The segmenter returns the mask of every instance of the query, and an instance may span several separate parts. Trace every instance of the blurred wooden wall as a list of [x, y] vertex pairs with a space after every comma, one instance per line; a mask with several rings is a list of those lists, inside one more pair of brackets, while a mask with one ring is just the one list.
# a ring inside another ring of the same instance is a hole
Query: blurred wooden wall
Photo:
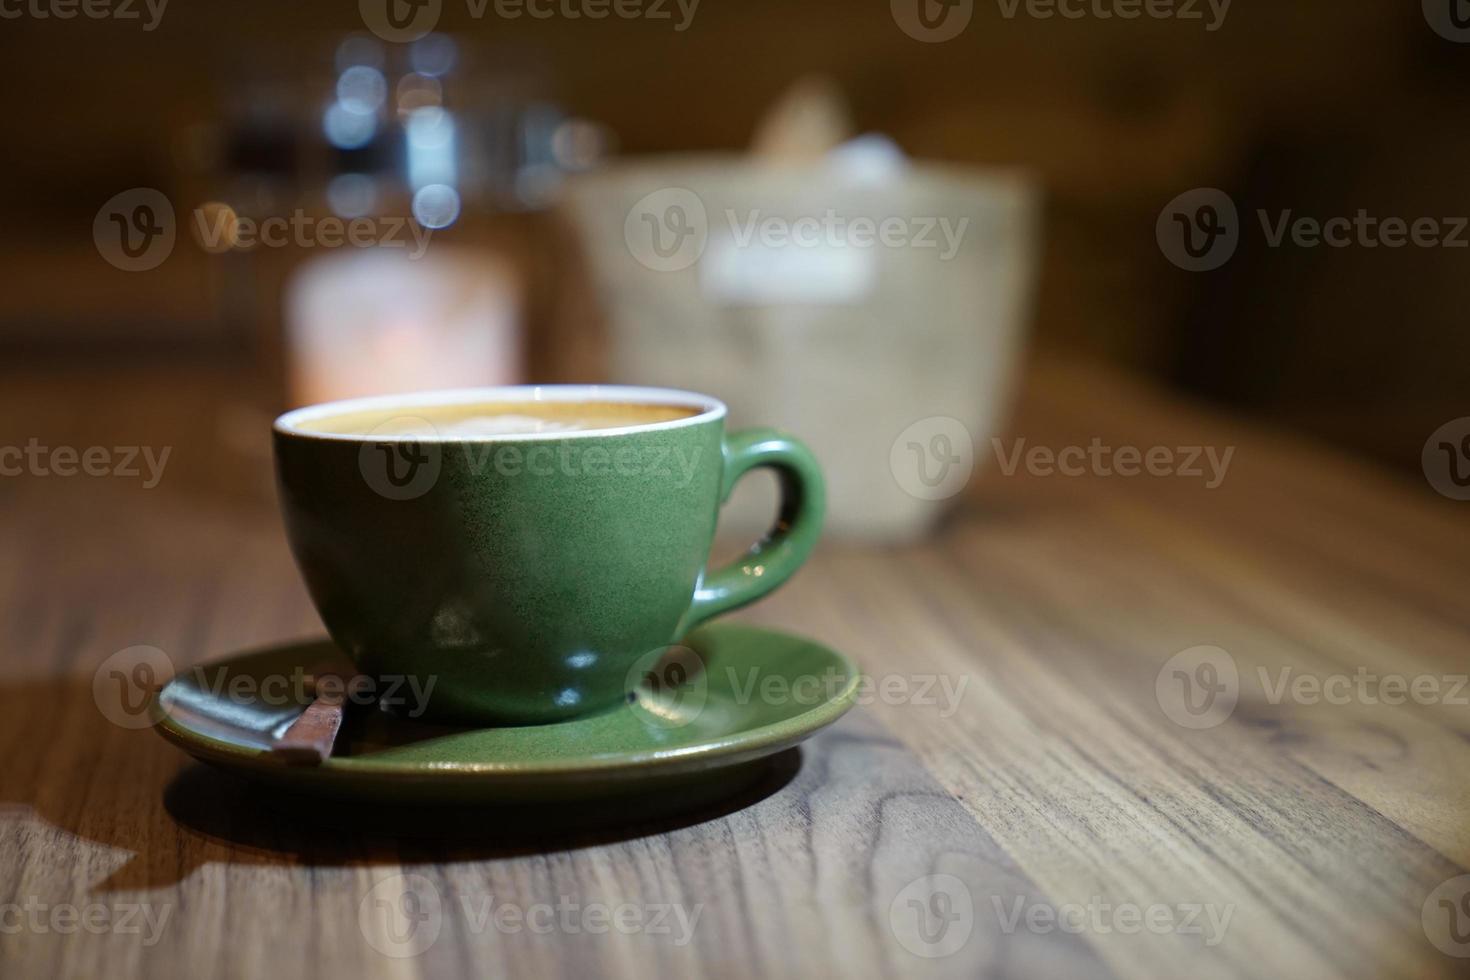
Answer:
[[[1035, 330], [1039, 346], [1114, 359], [1390, 458], [1418, 458], [1409, 434], [1454, 407], [1464, 355], [1462, 253], [1267, 250], [1247, 241], [1232, 264], [1213, 274], [1188, 274], [1166, 263], [1154, 242], [1154, 222], [1163, 204], [1188, 187], [1225, 187], [1242, 207], [1289, 207], [1326, 216], [1365, 207], [1387, 213], [1470, 213], [1459, 172], [1470, 52], [1431, 33], [1416, 3], [1382, 0], [1235, 1], [1219, 31], [1199, 21], [1006, 18], [997, 0], [977, 1], [970, 26], [954, 41], [925, 45], [903, 34], [883, 1], [703, 0], [683, 33], [667, 22], [473, 19], [462, 0], [446, 0], [439, 27], [483, 42], [509, 60], [538, 67], [547, 92], [572, 111], [609, 124], [626, 154], [743, 147], [761, 113], [797, 76], [823, 71], [843, 84], [861, 129], [890, 133], [914, 156], [979, 165], [1024, 166], [1040, 175], [1047, 192], [1047, 247]], [[192, 252], [147, 277], [117, 272], [91, 250], [90, 221], [100, 203], [125, 186], [171, 186], [179, 134], [216, 114], [243, 72], [326, 70], [335, 38], [361, 26], [355, 3], [270, 3], [175, 3], [153, 32], [109, 21], [9, 21], [0, 35], [8, 94], [7, 212], [0, 254], [11, 274], [0, 300], [0, 338], [82, 335], [128, 343], [156, 328], [171, 337], [208, 336], [219, 327], [208, 262]]]

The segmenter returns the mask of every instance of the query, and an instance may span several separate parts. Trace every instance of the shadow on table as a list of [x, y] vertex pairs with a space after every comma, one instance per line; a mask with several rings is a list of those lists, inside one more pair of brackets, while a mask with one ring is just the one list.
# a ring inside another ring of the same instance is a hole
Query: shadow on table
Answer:
[[759, 763], [756, 779], [717, 798], [690, 798], [652, 812], [629, 801], [481, 806], [416, 806], [329, 800], [263, 791], [260, 786], [200, 764], [188, 764], [166, 788], [163, 806], [186, 840], [179, 852], [192, 857], [165, 863], [138, 855], [94, 888], [99, 893], [173, 886], [203, 865], [215, 862], [303, 865], [325, 867], [482, 860], [569, 851], [666, 833], [728, 816], [775, 794], [794, 779], [801, 769], [801, 749], [792, 748]]
[[168, 787], [163, 800], [168, 813], [184, 831], [251, 851], [288, 855], [314, 865], [392, 863], [424, 856], [442, 860], [512, 857], [614, 843], [668, 832], [734, 814], [774, 794], [793, 780], [801, 769], [801, 749], [793, 748], [734, 771], [711, 774], [710, 780], [682, 787], [678, 795], [655, 800], [636, 795], [552, 803], [477, 805], [417, 805], [330, 799], [281, 793], [197, 763], [183, 770]]

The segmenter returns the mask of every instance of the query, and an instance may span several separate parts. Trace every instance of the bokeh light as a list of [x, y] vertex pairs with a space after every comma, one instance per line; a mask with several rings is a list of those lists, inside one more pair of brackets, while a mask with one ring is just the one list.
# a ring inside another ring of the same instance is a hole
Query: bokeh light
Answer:
[[439, 229], [447, 227], [454, 223], [459, 216], [461, 204], [458, 192], [451, 186], [444, 184], [431, 184], [419, 189], [413, 196], [411, 208], [414, 217], [424, 228]]

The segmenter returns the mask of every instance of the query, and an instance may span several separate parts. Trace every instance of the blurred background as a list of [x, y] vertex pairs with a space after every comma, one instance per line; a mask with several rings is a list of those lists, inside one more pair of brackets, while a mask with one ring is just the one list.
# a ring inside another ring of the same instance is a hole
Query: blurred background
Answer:
[[[59, 431], [38, 421], [37, 385], [75, 384], [77, 425], [100, 409], [152, 425], [201, 427], [205, 463], [176, 462], [183, 479], [204, 482], [229, 459], [263, 460], [270, 414], [294, 404], [351, 394], [438, 385], [605, 379], [705, 388], [730, 400], [738, 421], [779, 422], [812, 437], [839, 470], [846, 454], [882, 461], [899, 430], [925, 415], [955, 416], [980, 443], [1001, 425], [1009, 398], [1038, 359], [1099, 361], [1267, 423], [1345, 448], [1416, 479], [1425, 436], [1464, 410], [1468, 333], [1464, 182], [1470, 55], [1458, 1], [1178, 2], [1156, 17], [1121, 2], [666, 2], [395, 0], [79, 5], [33, 0], [5, 10], [0, 30], [9, 112], [0, 249], [0, 352], [8, 419], [17, 432]], [[1171, 203], [1198, 187], [1222, 190], [1237, 211], [1233, 250], [1215, 268], [1194, 272], [1165, 242]], [[908, 245], [805, 249], [739, 238], [758, 217], [823, 217], [904, 218]], [[1358, 215], [1436, 220], [1438, 245], [1272, 243], [1269, 232], [1286, 215], [1322, 220]], [[946, 218], [964, 237], [957, 249], [907, 247]], [[842, 505], [855, 527], [891, 518], [897, 535], [922, 516], [865, 514], [858, 499]], [[842, 429], [873, 430], [870, 442], [845, 446]], [[364, 219], [358, 241], [341, 241], [351, 220]]]

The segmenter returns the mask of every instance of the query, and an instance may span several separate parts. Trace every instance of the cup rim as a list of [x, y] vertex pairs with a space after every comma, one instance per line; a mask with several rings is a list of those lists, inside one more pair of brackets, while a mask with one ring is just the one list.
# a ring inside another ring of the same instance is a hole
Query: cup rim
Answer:
[[[287, 411], [275, 419], [272, 431], [287, 436], [349, 443], [411, 441], [422, 442], [489, 443], [613, 437], [632, 433], [683, 428], [721, 419], [727, 415], [727, 405], [713, 397], [679, 389], [625, 385], [591, 384], [547, 384], [443, 389], [352, 398], [314, 404]], [[303, 423], [335, 415], [402, 407], [408, 415], [413, 409], [498, 401], [535, 402], [601, 401], [605, 403], [673, 405], [696, 410], [696, 414], [680, 419], [592, 429], [468, 435], [422, 434], [327, 433], [300, 428]]]

